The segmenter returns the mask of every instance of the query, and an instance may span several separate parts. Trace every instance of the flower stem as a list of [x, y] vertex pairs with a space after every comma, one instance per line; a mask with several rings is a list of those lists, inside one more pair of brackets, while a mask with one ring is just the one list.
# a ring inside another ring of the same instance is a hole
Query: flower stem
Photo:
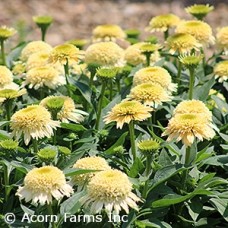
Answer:
[[113, 96], [113, 83], [111, 79], [110, 84], [110, 100], [112, 100]]
[[147, 177], [150, 173], [151, 169], [152, 158], [152, 155], [148, 155], [146, 159], [146, 168], [145, 173]]
[[[47, 208], [49, 215], [55, 215], [53, 214], [52, 205], [51, 204], [47, 204]], [[57, 228], [56, 224], [53, 220], [51, 223], [51, 227], [53, 228]]]
[[151, 53], [147, 53], [145, 54], [146, 58], [146, 66], [149, 67], [150, 65], [150, 61]]
[[33, 144], [34, 153], [37, 153], [38, 151], [37, 139], [33, 138], [32, 142]]
[[189, 86], [189, 99], [190, 101], [193, 97], [193, 91], [195, 78], [194, 75], [194, 69], [193, 68], [189, 68], [190, 75]]
[[101, 115], [102, 109], [103, 100], [106, 86], [106, 82], [104, 81], [103, 80], [101, 91], [100, 97], [98, 103], [98, 109], [96, 122], [95, 129], [98, 130], [99, 128]]
[[[187, 147], [186, 149], [185, 156], [185, 166], [189, 165], [190, 161], [190, 157], [191, 147]], [[188, 170], [184, 170], [183, 172], [183, 176], [182, 181], [183, 189], [186, 190], [186, 185], [188, 173]]]
[[165, 32], [164, 30], [164, 40], [166, 40], [168, 38], [169, 34], [169, 30], [168, 28]]
[[182, 66], [182, 62], [179, 61], [178, 68], [177, 77], [178, 89], [181, 83], [181, 76]]
[[41, 33], [42, 41], [45, 41], [45, 39], [47, 28], [41, 28]]
[[68, 76], [69, 78], [69, 66], [68, 59], [65, 65], [64, 63], [64, 69], [66, 81], [67, 90], [68, 92], [68, 96], [71, 96], [71, 92], [69, 86], [70, 86]]
[[5, 65], [6, 67], [5, 51], [4, 50], [4, 40], [1, 39], [1, 55], [2, 61], [2, 65]]
[[136, 158], [136, 150], [135, 141], [134, 126], [134, 122], [132, 121], [130, 121], [129, 126], [130, 139], [131, 145], [131, 150], [133, 157], [134, 162]]
[[5, 200], [6, 204], [8, 201], [8, 197], [10, 192], [9, 183], [9, 179], [7, 167], [8, 166], [4, 165], [4, 177], [5, 191]]

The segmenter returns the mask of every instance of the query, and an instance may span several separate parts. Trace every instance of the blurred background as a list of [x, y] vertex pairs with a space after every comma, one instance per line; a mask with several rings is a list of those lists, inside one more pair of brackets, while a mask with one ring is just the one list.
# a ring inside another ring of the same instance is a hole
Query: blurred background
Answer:
[[0, 25], [5, 25], [16, 28], [18, 32], [17, 36], [15, 36], [15, 42], [19, 40], [36, 40], [40, 39], [40, 32], [32, 20], [32, 16], [41, 15], [49, 15], [54, 18], [54, 22], [49, 29], [46, 41], [52, 45], [56, 45], [71, 39], [88, 38], [91, 36], [92, 30], [96, 25], [109, 23], [118, 24], [124, 29], [137, 28], [142, 31], [142, 38], [148, 35], [144, 30], [152, 17], [157, 15], [171, 12], [186, 20], [192, 18], [185, 12], [184, 7], [196, 3], [209, 3], [215, 6], [215, 10], [206, 17], [206, 21], [213, 27], [214, 32], [216, 32], [216, 27], [228, 26], [228, 0], [203, 0], [199, 1], [187, 0], [176, 0], [172, 1], [158, 0], [111, 0], [28, 0], [0, 0]]

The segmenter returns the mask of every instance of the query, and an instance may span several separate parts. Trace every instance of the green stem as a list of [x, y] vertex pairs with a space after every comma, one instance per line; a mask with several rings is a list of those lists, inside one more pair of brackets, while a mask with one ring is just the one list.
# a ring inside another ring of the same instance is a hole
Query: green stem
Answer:
[[69, 77], [68, 79], [69, 75], [69, 66], [68, 59], [65, 65], [64, 63], [64, 69], [66, 81], [67, 90], [68, 92], [68, 96], [71, 96], [71, 92], [69, 86], [70, 86], [69, 81]]
[[113, 83], [111, 79], [110, 84], [110, 100], [112, 100], [113, 96]]
[[5, 200], [6, 204], [8, 201], [8, 197], [10, 193], [9, 182], [9, 178], [8, 174], [7, 167], [8, 166], [4, 165], [4, 177], [5, 191]]
[[8, 100], [5, 102], [6, 116], [7, 121], [10, 121], [11, 117], [12, 102], [11, 98], [10, 100]]
[[101, 115], [102, 109], [103, 100], [106, 86], [106, 82], [104, 81], [103, 80], [101, 91], [100, 97], [98, 103], [98, 109], [96, 122], [95, 129], [98, 130], [99, 128]]
[[[47, 208], [49, 216], [50, 215], [54, 215], [52, 208], [52, 205], [51, 204], [47, 204]], [[55, 222], [53, 222], [55, 221], [51, 222], [51, 226], [52, 228], [56, 228], [57, 227]]]
[[[188, 166], [190, 163], [190, 156], [191, 148], [189, 147], [186, 148], [185, 159], [185, 166]], [[182, 181], [183, 189], [186, 190], [187, 190], [186, 187], [187, 178], [188, 174], [188, 170], [184, 170], [183, 173]]]
[[145, 173], [147, 177], [150, 173], [151, 169], [152, 158], [152, 155], [151, 154], [147, 156], [146, 161], [146, 168]]
[[118, 93], [120, 93], [120, 79], [118, 79], [116, 80], [117, 88]]
[[2, 61], [2, 65], [5, 65], [6, 67], [5, 51], [4, 48], [4, 40], [1, 39], [1, 55]]
[[167, 29], [164, 33], [164, 40], [166, 40], [168, 38], [169, 34], [169, 29]]
[[45, 41], [45, 39], [47, 28], [41, 28], [41, 31], [42, 41]]
[[135, 141], [134, 126], [134, 122], [132, 121], [130, 121], [129, 126], [130, 139], [131, 145], [131, 150], [133, 157], [134, 162], [136, 158], [136, 148]]
[[150, 65], [150, 63], [151, 53], [147, 53], [145, 54], [146, 58], [146, 66], [149, 67]]
[[194, 75], [194, 69], [193, 68], [189, 68], [190, 75], [189, 86], [189, 97], [188, 95], [189, 99], [190, 101], [193, 97], [193, 91], [195, 78]]
[[34, 138], [32, 141], [33, 145], [34, 153], [37, 153], [38, 151], [38, 146], [37, 139]]
[[177, 79], [178, 87], [178, 89], [181, 83], [181, 76], [182, 66], [182, 62], [179, 61], [178, 68]]

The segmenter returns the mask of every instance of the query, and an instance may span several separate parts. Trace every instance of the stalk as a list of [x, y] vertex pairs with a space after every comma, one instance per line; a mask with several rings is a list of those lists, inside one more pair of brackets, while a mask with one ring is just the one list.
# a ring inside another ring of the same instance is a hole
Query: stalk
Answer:
[[190, 101], [193, 97], [193, 91], [195, 78], [194, 75], [194, 69], [193, 68], [189, 68], [190, 75], [189, 86], [189, 97], [188, 95], [189, 99]]
[[179, 60], [178, 69], [177, 77], [178, 89], [181, 83], [181, 76], [182, 66], [182, 62], [180, 61]]
[[[47, 204], [47, 208], [49, 215], [54, 215], [53, 212], [52, 205], [51, 204]], [[53, 220], [53, 222], [51, 222], [51, 227], [53, 228], [57, 228], [56, 224]]]
[[45, 39], [47, 28], [41, 28], [41, 31], [42, 41], [45, 41]]
[[104, 81], [103, 80], [101, 91], [100, 97], [98, 103], [98, 109], [96, 122], [95, 129], [98, 130], [99, 128], [100, 121], [102, 108], [103, 100], [106, 86], [106, 82]]
[[133, 157], [134, 162], [136, 158], [136, 148], [135, 141], [134, 126], [134, 122], [132, 121], [130, 121], [129, 126], [130, 139], [131, 145], [131, 149]]
[[34, 138], [32, 141], [33, 145], [34, 152], [37, 153], [38, 151], [37, 139]]
[[0, 42], [1, 46], [1, 52], [2, 64], [6, 66], [5, 52], [4, 47], [4, 40], [1, 39], [1, 44]]
[[[188, 147], [186, 148], [185, 159], [185, 166], [189, 165], [190, 161], [190, 149], [191, 151], [190, 147]], [[186, 190], [186, 183], [188, 174], [188, 170], [184, 170], [183, 172], [183, 176], [182, 181], [183, 189]]]
[[169, 34], [169, 30], [168, 28], [165, 32], [164, 30], [164, 40], [166, 40], [168, 38]]
[[69, 86], [70, 86], [68, 76], [69, 78], [69, 66], [68, 59], [65, 65], [64, 63], [64, 69], [66, 81], [67, 88], [68, 94], [68, 96], [71, 96], [71, 92]]

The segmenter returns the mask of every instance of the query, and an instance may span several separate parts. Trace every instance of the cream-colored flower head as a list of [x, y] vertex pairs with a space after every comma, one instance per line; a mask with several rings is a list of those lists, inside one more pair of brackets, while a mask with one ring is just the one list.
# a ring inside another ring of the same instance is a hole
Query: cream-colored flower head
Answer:
[[154, 110], [153, 109], [144, 105], [137, 101], [131, 101], [123, 100], [122, 102], [114, 106], [110, 112], [106, 115], [104, 120], [106, 124], [114, 121], [117, 122], [117, 128], [123, 129], [122, 128], [124, 124], [125, 123], [129, 124], [131, 120], [132, 122], [133, 120], [138, 121], [142, 121], [150, 117], [151, 116], [150, 112]]
[[40, 139], [46, 137], [50, 137], [54, 134], [53, 129], [55, 129], [61, 125], [58, 121], [54, 121], [51, 119], [51, 115], [47, 110], [47, 109], [39, 105], [31, 105], [27, 107], [18, 111], [12, 115], [11, 120], [10, 126], [12, 130], [13, 130], [12, 135], [18, 140], [21, 136], [23, 133], [25, 145], [26, 144], [27, 146], [31, 139]]
[[210, 26], [206, 23], [201, 21], [196, 20], [192, 20], [190, 21], [184, 21], [178, 24], [177, 28], [176, 29], [176, 33], [184, 33], [189, 34], [193, 36], [202, 44], [213, 44], [215, 43], [215, 39], [212, 33], [212, 30]]
[[49, 88], [54, 89], [61, 85], [63, 85], [67, 82], [65, 82], [65, 77], [59, 73], [59, 71], [49, 66], [42, 66], [44, 67], [39, 67], [33, 68], [27, 72], [25, 82], [24, 81], [23, 85], [29, 85], [29, 88], [33, 88], [37, 90], [38, 89], [45, 86]]
[[185, 8], [185, 10], [186, 12], [192, 15], [199, 20], [202, 20], [209, 12], [213, 11], [214, 7], [209, 5], [210, 4], [203, 5], [205, 4], [195, 4], [193, 5]]
[[76, 122], [74, 123], [79, 123], [83, 121], [84, 119], [84, 115], [88, 115], [87, 113], [81, 110], [77, 109], [76, 108], [73, 99], [67, 96], [51, 96], [44, 98], [40, 103], [40, 105], [48, 109], [50, 112], [54, 110], [57, 110], [57, 119], [61, 121], [62, 122], [69, 123], [69, 121]]
[[155, 66], [151, 67], [149, 67], [143, 68], [136, 72], [133, 78], [133, 86], [136, 86], [141, 84], [150, 82], [159, 84], [160, 85], [164, 88], [171, 92], [175, 91], [176, 89], [176, 84], [172, 83], [171, 76], [167, 70], [161, 67]]
[[21, 53], [20, 59], [23, 61], [27, 61], [27, 60], [31, 54], [36, 53], [42, 51], [50, 52], [52, 49], [52, 47], [47, 43], [43, 41], [33, 41], [29, 43], [28, 43], [23, 49]]
[[11, 99], [14, 99], [23, 95], [26, 94], [27, 90], [26, 92], [26, 89], [17, 90], [11, 89], [0, 89], [0, 99], [3, 101]]
[[26, 65], [26, 69], [27, 71], [33, 68], [38, 67], [46, 66], [48, 64], [48, 60], [50, 52], [51, 51], [41, 51], [30, 55], [28, 58]]
[[227, 80], [228, 78], [228, 60], [220, 62], [219, 63], [215, 65], [214, 70], [215, 78], [218, 79], [219, 82], [222, 82]]
[[[134, 44], [128, 47], [125, 51], [125, 58], [126, 62], [134, 66], [135, 66], [141, 63], [146, 63], [146, 58], [144, 54], [142, 53], [141, 48], [144, 45], [148, 43], [144, 42], [140, 42], [135, 44]], [[159, 51], [153, 51], [155, 52], [151, 54], [150, 61], [151, 65], [160, 60], [160, 56]]]
[[[103, 158], [95, 156], [91, 156], [93, 157], [87, 157], [79, 159], [73, 166], [73, 168], [91, 170], [96, 170], [100, 171], [107, 170], [111, 169], [106, 160]], [[72, 183], [76, 185], [81, 186], [85, 185], [87, 182], [91, 180], [91, 178], [98, 172], [89, 172], [91, 173], [87, 173], [78, 175], [72, 177]]]
[[166, 89], [165, 89], [160, 85], [156, 83], [148, 82], [150, 83], [144, 83], [139, 85], [132, 88], [129, 95], [126, 97], [129, 99], [136, 100], [142, 102], [143, 104], [151, 106], [156, 108], [157, 106], [158, 105], [163, 103], [161, 102], [166, 102], [171, 100], [172, 97], [169, 94]]
[[173, 113], [174, 115], [181, 114], [191, 113], [192, 114], [203, 114], [207, 120], [212, 121], [212, 114], [203, 102], [199, 100], [194, 100], [195, 99], [191, 100], [187, 100], [180, 102], [174, 110]]
[[110, 41], [111, 41], [115, 42], [117, 38], [118, 39], [124, 39], [126, 36], [125, 32], [124, 32], [120, 26], [113, 24], [103, 24], [105, 25], [100, 25], [94, 28], [93, 33], [92, 31], [93, 36], [92, 38], [93, 42]]
[[1, 26], [0, 29], [0, 40], [4, 41], [5, 40], [11, 37], [15, 34], [16, 34], [16, 30], [14, 28], [10, 28], [5, 26]]
[[19, 187], [16, 193], [17, 196], [19, 196], [20, 200], [25, 199], [26, 202], [32, 201], [36, 206], [39, 202], [41, 204], [39, 205], [51, 204], [53, 199], [53, 198], [59, 201], [60, 200], [65, 196], [70, 197], [70, 196], [73, 192], [73, 191], [72, 187], [68, 184], [66, 182], [65, 176], [61, 170], [56, 167], [52, 166], [44, 166], [39, 168], [35, 168], [28, 172], [24, 180], [24, 185], [23, 187]]
[[197, 41], [195, 37], [189, 34], [179, 33], [169, 36], [166, 42], [170, 53], [173, 54], [176, 52], [179, 54], [182, 54], [189, 53], [193, 50], [197, 50], [198, 51], [201, 46], [201, 44]]
[[164, 136], [168, 135], [167, 141], [172, 141], [170, 140], [176, 139], [177, 142], [181, 140], [182, 140], [183, 144], [187, 146], [191, 146], [193, 143], [195, 138], [198, 138], [201, 142], [204, 139], [210, 140], [211, 139], [215, 136], [215, 133], [213, 129], [213, 125], [208, 121], [208, 117], [203, 114], [187, 113], [183, 114], [178, 114], [176, 115], [170, 120], [166, 129], [163, 133], [162, 136]]
[[114, 42], [100, 42], [91, 45], [88, 47], [85, 53], [85, 62], [88, 64], [97, 64], [103, 66], [123, 66], [124, 62], [124, 50]]
[[129, 212], [129, 207], [138, 210], [138, 206], [137, 206], [136, 202], [141, 200], [132, 192], [132, 185], [128, 178], [126, 174], [118, 170], [106, 170], [97, 173], [90, 181], [87, 187], [87, 194], [80, 199], [80, 203], [81, 202], [85, 208], [89, 209], [92, 214], [96, 214], [101, 212], [104, 208], [109, 217], [112, 213], [118, 215], [122, 209], [128, 214]]
[[50, 54], [49, 59], [48, 61], [51, 63], [56, 63], [58, 62], [64, 65], [68, 62], [69, 63], [77, 63], [83, 56], [83, 52], [81, 51], [76, 47], [72, 44], [66, 43], [65, 44], [59, 45], [53, 48], [53, 49]]
[[218, 43], [219, 49], [220, 47], [223, 51], [224, 49], [225, 54], [228, 55], [228, 26], [218, 29], [218, 31], [216, 35], [217, 45]]
[[18, 89], [19, 87], [18, 85], [13, 82], [13, 75], [11, 71], [5, 66], [0, 66], [0, 89]]
[[176, 15], [172, 14], [163, 14], [165, 15], [160, 15], [152, 18], [150, 22], [148, 27], [145, 29], [152, 32], [159, 31], [165, 32], [166, 31], [170, 28], [177, 26], [180, 20]]

